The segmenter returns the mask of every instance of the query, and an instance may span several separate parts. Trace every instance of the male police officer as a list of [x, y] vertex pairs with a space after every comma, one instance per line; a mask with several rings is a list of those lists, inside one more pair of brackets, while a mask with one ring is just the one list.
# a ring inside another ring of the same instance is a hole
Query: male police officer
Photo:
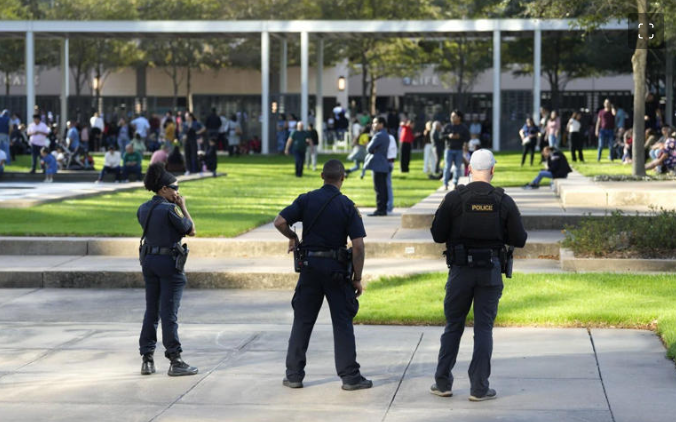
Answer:
[[523, 227], [516, 203], [500, 188], [494, 188], [490, 184], [494, 174], [495, 159], [490, 151], [482, 149], [472, 155], [469, 168], [473, 182], [465, 186], [461, 185], [447, 195], [437, 210], [431, 229], [434, 242], [447, 244], [447, 262], [450, 269], [443, 309], [447, 322], [442, 338], [435, 378], [436, 382], [430, 389], [433, 394], [444, 397], [451, 397], [453, 378], [451, 372], [455, 364], [460, 341], [470, 307], [474, 300], [474, 351], [469, 370], [471, 389], [470, 401], [480, 401], [496, 398], [496, 391], [489, 388], [490, 362], [492, 351], [492, 329], [503, 287], [501, 268], [507, 259], [504, 251], [505, 243], [519, 248], [525, 245], [527, 234]]
[[[354, 203], [339, 192], [345, 177], [345, 168], [339, 160], [330, 160], [325, 164], [321, 175], [324, 180], [324, 187], [299, 196], [289, 207], [281, 211], [274, 222], [275, 227], [289, 239], [289, 252], [294, 251], [300, 244], [300, 276], [292, 301], [294, 319], [286, 361], [286, 377], [282, 384], [291, 388], [303, 388], [302, 382], [305, 375], [306, 354], [311, 334], [325, 295], [329, 304], [333, 326], [335, 363], [337, 372], [342, 380], [343, 390], [358, 390], [372, 387], [372, 382], [361, 376], [360, 366], [356, 361], [356, 347], [352, 321], [358, 310], [358, 298], [362, 292], [361, 278], [364, 261], [364, 242], [365, 232], [361, 216]], [[302, 244], [290, 226], [299, 221], [303, 221], [303, 239]], [[350, 259], [346, 247], [348, 235], [352, 241], [352, 256]], [[351, 263], [355, 275], [349, 267]]]

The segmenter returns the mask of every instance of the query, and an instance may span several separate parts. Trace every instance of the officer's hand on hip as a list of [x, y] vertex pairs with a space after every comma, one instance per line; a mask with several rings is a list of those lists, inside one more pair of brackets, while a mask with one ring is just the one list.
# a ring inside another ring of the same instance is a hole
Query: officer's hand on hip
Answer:
[[357, 298], [361, 296], [363, 292], [363, 287], [361, 283], [361, 280], [353, 280], [352, 285], [355, 290], [355, 293]]
[[289, 238], [288, 249], [287, 253], [290, 253], [294, 251], [299, 244], [299, 240], [297, 236], [296, 236], [290, 239]]

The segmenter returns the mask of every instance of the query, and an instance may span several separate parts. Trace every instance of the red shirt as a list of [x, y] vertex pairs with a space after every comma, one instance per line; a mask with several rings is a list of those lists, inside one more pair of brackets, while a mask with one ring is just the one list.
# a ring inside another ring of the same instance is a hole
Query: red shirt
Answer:
[[403, 125], [401, 128], [400, 138], [402, 143], [412, 143], [414, 139], [413, 133], [411, 127], [407, 125]]
[[600, 129], [609, 129], [613, 130], [615, 127], [615, 116], [611, 113], [613, 112], [603, 109], [598, 112], [598, 118], [600, 121]]

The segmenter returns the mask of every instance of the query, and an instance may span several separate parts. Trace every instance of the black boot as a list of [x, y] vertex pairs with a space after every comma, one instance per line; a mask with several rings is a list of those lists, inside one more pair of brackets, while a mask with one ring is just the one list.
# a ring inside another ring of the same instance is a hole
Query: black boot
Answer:
[[196, 375], [198, 372], [198, 368], [190, 366], [182, 360], [180, 354], [176, 353], [168, 356], [171, 362], [170, 367], [168, 371], [168, 376], [183, 376]]
[[148, 353], [144, 355], [143, 356], [143, 360], [141, 372], [142, 375], [148, 375], [152, 374], [156, 372], [154, 361], [154, 357], [152, 353]]

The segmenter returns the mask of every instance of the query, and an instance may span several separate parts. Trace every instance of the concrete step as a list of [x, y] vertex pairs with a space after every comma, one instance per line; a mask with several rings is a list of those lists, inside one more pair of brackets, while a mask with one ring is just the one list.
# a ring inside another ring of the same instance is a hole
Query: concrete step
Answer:
[[[138, 259], [122, 257], [84, 256], [0, 256], [0, 288], [142, 288], [144, 284]], [[206, 258], [190, 259], [186, 268], [188, 279], [188, 287], [202, 289], [223, 289], [232, 288], [255, 289], [293, 289], [299, 276], [293, 271], [291, 258], [243, 259], [224, 259]], [[365, 283], [384, 276], [402, 276], [432, 272], [443, 272], [447, 271], [444, 261], [440, 259], [401, 260], [397, 259], [367, 259], [363, 277]], [[515, 265], [515, 272], [561, 272], [558, 260], [520, 260]]]
[[[523, 213], [521, 215], [524, 226], [527, 231], [559, 231], [568, 226], [576, 227], [583, 218], [591, 216], [581, 211], [574, 213], [558, 213], [535, 215], [531, 215]], [[431, 227], [435, 214], [432, 210], [425, 212], [408, 212], [402, 215], [402, 227], [408, 229], [428, 229]], [[598, 215], [591, 215], [592, 218], [603, 218], [605, 212]]]
[[[138, 253], [138, 238], [72, 238], [0, 237], [0, 254], [18, 256], [44, 255], [49, 256], [89, 256], [136, 257]], [[279, 240], [270, 240], [250, 238], [196, 238], [187, 240], [191, 258], [231, 258], [282, 257], [287, 256], [287, 241], [279, 236]], [[367, 258], [388, 258], [433, 259], [440, 258], [446, 245], [433, 243], [428, 229], [398, 229], [391, 238], [375, 237], [367, 237], [365, 241]], [[525, 248], [517, 250], [515, 256], [519, 258], [537, 258], [558, 259], [559, 253], [558, 242], [564, 237], [559, 231], [543, 231], [529, 233], [529, 241]]]

